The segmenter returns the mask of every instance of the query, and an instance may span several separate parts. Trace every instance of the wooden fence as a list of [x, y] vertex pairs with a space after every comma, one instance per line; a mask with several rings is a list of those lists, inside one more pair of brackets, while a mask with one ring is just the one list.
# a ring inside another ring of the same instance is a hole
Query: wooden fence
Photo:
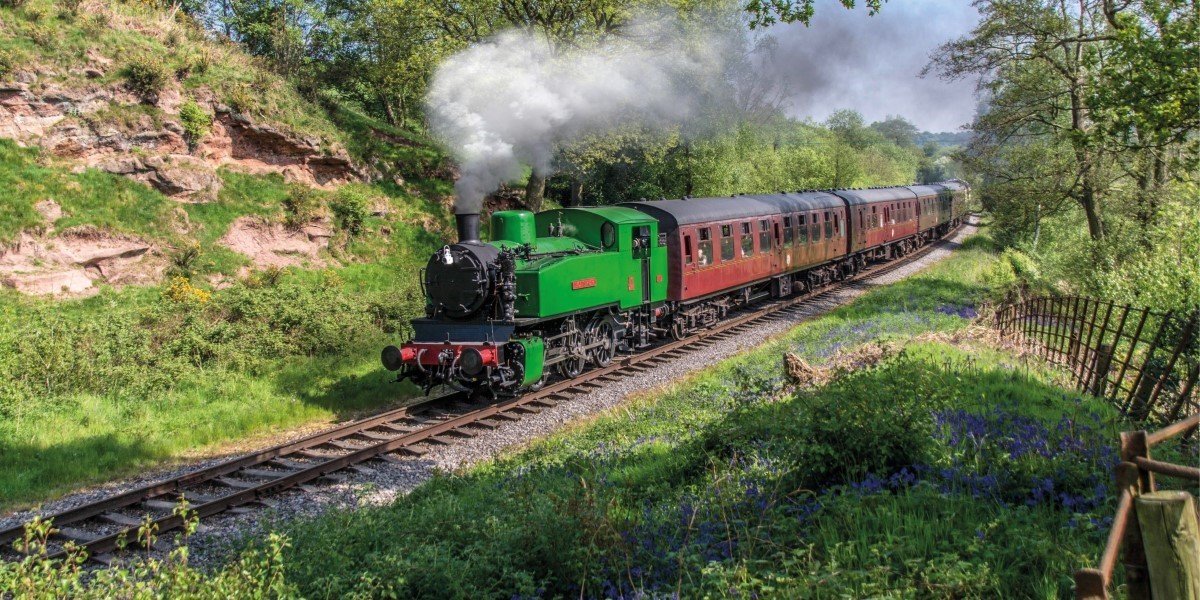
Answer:
[[1200, 422], [1200, 415], [1195, 415], [1152, 433], [1141, 431], [1121, 433], [1121, 461], [1116, 469], [1120, 498], [1116, 515], [1098, 568], [1079, 569], [1075, 574], [1077, 600], [1107, 600], [1113, 573], [1120, 551], [1125, 570], [1126, 594], [1130, 600], [1156, 600], [1169, 598], [1183, 600], [1200, 598], [1200, 544], [1194, 499], [1189, 492], [1156, 492], [1155, 473], [1191, 481], [1200, 481], [1200, 469], [1193, 466], [1167, 463], [1151, 459], [1151, 448], [1169, 438], [1195, 431]]
[[1200, 311], [1186, 313], [1160, 312], [1081, 297], [1043, 297], [1003, 306], [996, 312], [994, 325], [1003, 336], [1028, 346], [1049, 361], [1070, 369], [1080, 391], [1108, 399], [1126, 415], [1138, 422], [1170, 423], [1197, 412], [1198, 402], [1197, 381], [1200, 377], [1200, 335], [1196, 335]]

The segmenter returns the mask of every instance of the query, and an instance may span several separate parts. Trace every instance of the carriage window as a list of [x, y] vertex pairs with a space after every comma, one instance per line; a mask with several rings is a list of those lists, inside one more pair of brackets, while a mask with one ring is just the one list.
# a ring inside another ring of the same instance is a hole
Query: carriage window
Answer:
[[767, 220], [760, 220], [760, 231], [768, 231], [769, 229], [769, 221]]
[[[763, 229], [760, 233], [760, 251], [766, 252], [770, 250], [772, 246], [771, 239], [771, 233], [767, 229]], [[766, 221], [761, 222], [765, 224], [768, 222]]]
[[[793, 228], [789, 225], [784, 227], [783, 232], [784, 238], [783, 242], [785, 248], [789, 248], [793, 247]], [[786, 221], [790, 221], [790, 219], [785, 218]]]
[[871, 228], [873, 229], [878, 227], [879, 225], [878, 215], [876, 206], [871, 206]]
[[844, 229], [839, 215], [835, 214], [834, 217], [834, 227], [835, 235], [839, 237], [844, 236]]
[[735, 259], [735, 241], [732, 235], [732, 228], [729, 224], [722, 226], [721, 253], [721, 262], [731, 261]]
[[746, 222], [741, 224], [742, 234], [750, 234], [752, 230], [751, 229], [751, 224], [748, 222]]
[[830, 212], [824, 212], [824, 220], [825, 238], [828, 239], [832, 238], [833, 234], [833, 224], [831, 220]]
[[741, 255], [743, 258], [752, 256], [754, 252], [753, 234], [749, 233], [750, 227], [750, 223], [745, 223], [743, 230], [743, 234], [741, 238]]
[[808, 235], [805, 215], [799, 215], [797, 225], [797, 244], [803, 244], [807, 243]]
[[712, 263], [713, 257], [713, 244], [711, 240], [711, 232], [709, 228], [701, 228], [699, 231], [701, 240], [698, 245], [698, 263], [700, 267], [705, 267]]
[[821, 241], [821, 232], [819, 220], [820, 216], [819, 213], [814, 213], [811, 217], [810, 222], [811, 226], [810, 233], [810, 243], [816, 243]]
[[792, 221], [791, 216], [784, 216], [783, 221], [784, 227], [788, 227], [789, 229], [792, 225]]
[[689, 265], [693, 263], [693, 247], [692, 236], [688, 235], [684, 235], [684, 241], [685, 263]]

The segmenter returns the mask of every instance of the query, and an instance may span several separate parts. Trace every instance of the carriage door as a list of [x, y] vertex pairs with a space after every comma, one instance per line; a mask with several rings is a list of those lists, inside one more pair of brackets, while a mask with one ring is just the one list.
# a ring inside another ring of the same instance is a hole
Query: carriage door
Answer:
[[782, 235], [781, 225], [777, 217], [773, 222], [773, 230], [775, 254], [775, 267], [777, 270], [782, 268], [786, 270], [787, 266], [784, 261], [784, 247]]
[[642, 290], [643, 302], [649, 302], [651, 298], [651, 263], [650, 258], [652, 245], [649, 225], [633, 226], [633, 256], [640, 261], [642, 273]]

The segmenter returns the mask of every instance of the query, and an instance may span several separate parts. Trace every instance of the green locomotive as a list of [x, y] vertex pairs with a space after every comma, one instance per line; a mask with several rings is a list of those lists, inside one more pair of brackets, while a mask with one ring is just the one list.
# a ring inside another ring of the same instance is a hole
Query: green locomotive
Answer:
[[580, 374], [588, 363], [606, 367], [620, 349], [649, 344], [656, 314], [666, 298], [666, 255], [655, 218], [626, 207], [553, 209], [536, 215], [527, 211], [502, 211], [491, 215], [492, 242], [480, 242], [478, 214], [457, 214], [459, 241], [436, 252], [424, 270], [421, 283], [427, 300], [426, 317], [413, 320], [414, 339], [400, 347], [390, 346], [383, 351], [383, 364], [428, 389], [443, 382], [473, 389], [512, 390], [539, 386], [551, 368], [567, 379]]

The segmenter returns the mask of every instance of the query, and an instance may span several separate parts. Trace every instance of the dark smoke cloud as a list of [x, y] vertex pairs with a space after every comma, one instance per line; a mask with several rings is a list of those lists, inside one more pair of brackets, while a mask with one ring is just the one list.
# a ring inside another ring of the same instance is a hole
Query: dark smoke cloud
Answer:
[[858, 110], [868, 122], [881, 120], [891, 114], [903, 115], [921, 129], [932, 131], [954, 131], [971, 121], [977, 101], [974, 96], [975, 81], [944, 82], [932, 75], [923, 79], [918, 77], [931, 52], [939, 45], [968, 33], [978, 20], [978, 14], [967, 0], [899, 0], [887, 3], [879, 14], [870, 17], [864, 9], [846, 10], [835, 0], [818, 0], [811, 26], [793, 24], [774, 27], [767, 30], [779, 40], [773, 75], [791, 82], [788, 112], [791, 116], [823, 120], [836, 110], [847, 108]]

